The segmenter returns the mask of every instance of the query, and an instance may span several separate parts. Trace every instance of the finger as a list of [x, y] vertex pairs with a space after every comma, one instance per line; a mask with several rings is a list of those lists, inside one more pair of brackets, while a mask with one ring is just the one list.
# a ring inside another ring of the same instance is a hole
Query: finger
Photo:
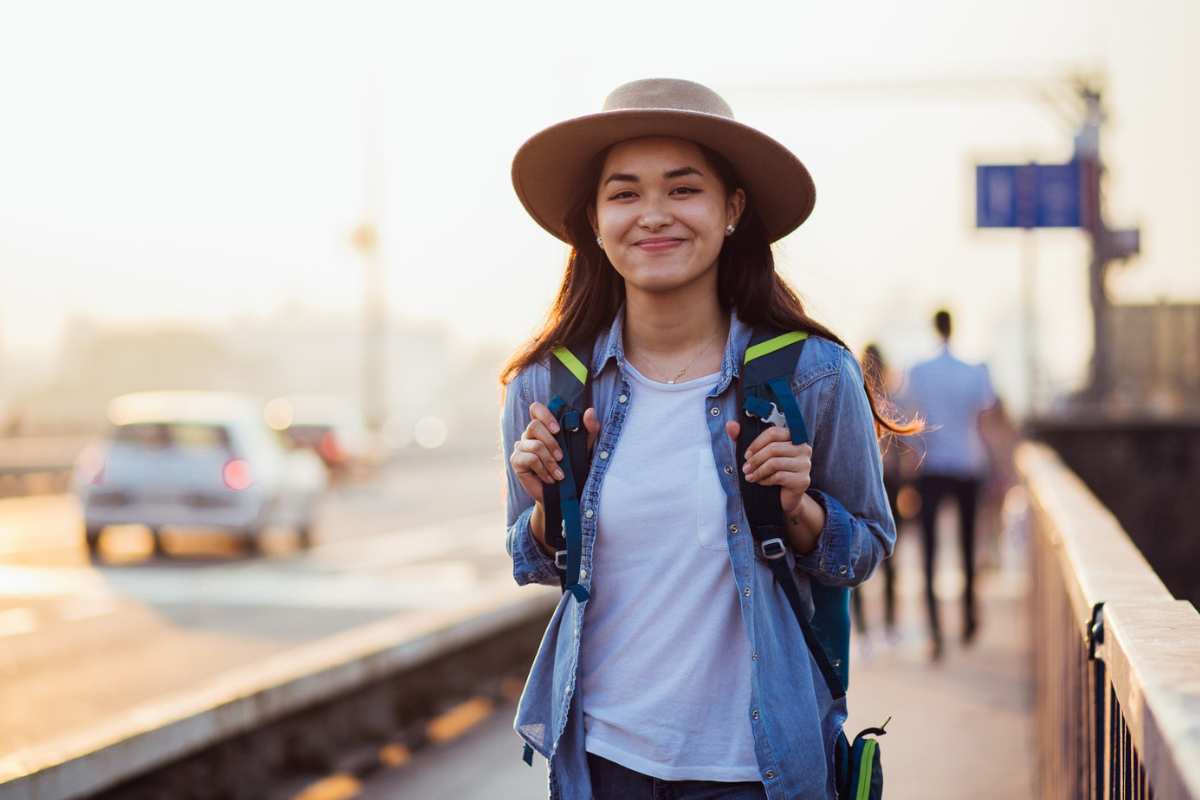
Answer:
[[553, 481], [546, 465], [536, 454], [523, 449], [519, 443], [514, 448], [514, 452], [510, 459], [516, 474], [520, 479], [532, 475], [545, 484]]
[[538, 402], [533, 402], [529, 408], [531, 420], [536, 419], [540, 421], [553, 433], [559, 433], [559, 425], [553, 414], [546, 405]]
[[583, 421], [587, 434], [587, 446], [590, 451], [593, 448], [598, 437], [600, 429], [600, 421], [594, 407], [586, 409], [583, 417]]
[[776, 441], [790, 441], [790, 433], [787, 428], [776, 426], [770, 426], [756, 437], [748, 448], [746, 454], [748, 459], [754, 453], [766, 445]]
[[510, 458], [510, 462], [517, 478], [524, 484], [530, 476], [537, 479], [540, 484], [547, 484], [552, 482], [542, 462], [532, 454], [527, 452], [516, 450]]
[[810, 479], [810, 469], [806, 460], [797, 458], [774, 457], [768, 460], [762, 465], [747, 475], [747, 481], [764, 485], [785, 485], [793, 489], [801, 482], [807, 483]]
[[725, 431], [732, 441], [736, 444], [737, 441], [740, 434], [740, 423], [736, 421], [727, 421], [725, 424]]
[[539, 420], [534, 420], [527, 427], [522, 437], [523, 439], [539, 441], [545, 444], [556, 460], [561, 460], [563, 456], [562, 452], [554, 436], [543, 422]]
[[532, 439], [523, 439], [518, 441], [516, 446], [523, 452], [527, 453], [536, 459], [541, 468], [538, 474], [546, 482], [551, 482], [556, 479], [561, 480], [563, 473], [549, 449], [543, 442]]
[[807, 445], [793, 445], [790, 440], [781, 442], [772, 442], [762, 447], [746, 459], [742, 470], [749, 472], [759, 467], [767, 460], [773, 457], [809, 458], [811, 450]]

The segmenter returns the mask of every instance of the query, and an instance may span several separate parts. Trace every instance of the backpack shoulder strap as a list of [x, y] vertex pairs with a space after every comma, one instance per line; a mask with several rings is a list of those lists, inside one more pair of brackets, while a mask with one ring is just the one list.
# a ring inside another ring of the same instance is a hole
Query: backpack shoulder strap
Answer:
[[[847, 658], [830, 659], [830, 651], [841, 654], [840, 641], [848, 641], [848, 611], [844, 637], [816, 627], [826, 615], [822, 608], [842, 601], [848, 608], [848, 591], [839, 587], [825, 587], [812, 583], [812, 594], [816, 612], [810, 624], [802, 606], [797, 578], [787, 559], [786, 521], [780, 501], [780, 488], [749, 483], [739, 470], [739, 483], [744, 505], [756, 545], [788, 599], [815, 661], [833, 697], [844, 697], [848, 674]], [[799, 405], [791, 388], [791, 381], [808, 335], [804, 332], [786, 332], [763, 327], [755, 329], [745, 353], [738, 389], [738, 406], [744, 413], [737, 445], [738, 464], [744, 463], [746, 450], [762, 432], [773, 425], [787, 426], [793, 444], [808, 443], [809, 436]], [[824, 626], [836, 628], [838, 617], [834, 614], [832, 626], [827, 621]], [[841, 597], [824, 596], [830, 590]]]
[[561, 465], [564, 476], [563, 480], [544, 486], [547, 544], [555, 550], [561, 585], [564, 592], [570, 591], [578, 602], [587, 599], [588, 593], [579, 582], [582, 548], [582, 529], [580, 515], [580, 494], [591, 466], [587, 445], [587, 433], [582, 421], [583, 413], [591, 402], [590, 364], [593, 351], [592, 342], [582, 342], [569, 347], [561, 346], [553, 349], [550, 364], [550, 397], [547, 405], [559, 424], [559, 432], [554, 436], [564, 456]]

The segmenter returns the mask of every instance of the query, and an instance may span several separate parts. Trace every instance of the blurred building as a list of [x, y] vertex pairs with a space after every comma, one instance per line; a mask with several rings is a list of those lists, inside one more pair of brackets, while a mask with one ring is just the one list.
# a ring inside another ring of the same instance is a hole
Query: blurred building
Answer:
[[1161, 302], [1157, 304], [1111, 306], [1108, 321], [1107, 339], [1111, 348], [1114, 380], [1109, 405], [1113, 411], [1139, 413], [1159, 417], [1173, 417], [1190, 414], [1200, 416], [1200, 304], [1174, 304]]
[[[66, 327], [56, 357], [37, 378], [7, 389], [7, 419], [19, 418], [23, 432], [37, 434], [94, 433], [104, 425], [108, 400], [122, 393], [156, 389], [199, 389], [243, 392], [264, 400], [283, 395], [332, 395], [345, 398], [352, 407], [362, 408], [363, 331], [361, 318], [355, 313], [325, 312], [291, 304], [265, 315], [237, 317], [219, 328], [191, 324], [118, 325], [75, 316]], [[436, 323], [399, 320], [391, 323], [386, 343], [387, 430], [394, 446], [411, 444], [417, 422], [432, 419], [445, 430], [445, 447], [492, 448], [498, 431], [499, 400], [497, 374], [507, 350], [499, 347], [476, 348], [457, 341], [446, 326]]]

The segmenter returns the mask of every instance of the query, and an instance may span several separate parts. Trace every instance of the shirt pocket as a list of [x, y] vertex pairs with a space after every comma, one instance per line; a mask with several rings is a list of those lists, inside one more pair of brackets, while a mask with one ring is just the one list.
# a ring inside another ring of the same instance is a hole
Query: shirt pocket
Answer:
[[693, 493], [693, 506], [695, 510], [695, 528], [697, 539], [702, 549], [712, 551], [727, 553], [728, 549], [726, 526], [726, 497], [718, 475], [711, 447], [705, 446], [697, 448], [696, 469]]

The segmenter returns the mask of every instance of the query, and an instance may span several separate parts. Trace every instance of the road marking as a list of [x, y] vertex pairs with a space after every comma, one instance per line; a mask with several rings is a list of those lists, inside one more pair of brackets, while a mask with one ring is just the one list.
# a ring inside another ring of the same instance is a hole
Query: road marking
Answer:
[[427, 723], [427, 737], [435, 743], [444, 743], [457, 738], [488, 717], [494, 709], [494, 703], [486, 698], [477, 697], [460, 704]]
[[25, 634], [33, 632], [37, 627], [36, 617], [30, 608], [15, 608], [0, 613], [0, 637]]
[[378, 756], [381, 763], [387, 767], [397, 767], [405, 764], [409, 762], [411, 758], [411, 751], [405, 745], [397, 743], [391, 743], [380, 748]]
[[337, 773], [310, 785], [300, 792], [293, 796], [292, 800], [346, 800], [357, 796], [361, 791], [361, 784], [354, 776], [344, 773]]

